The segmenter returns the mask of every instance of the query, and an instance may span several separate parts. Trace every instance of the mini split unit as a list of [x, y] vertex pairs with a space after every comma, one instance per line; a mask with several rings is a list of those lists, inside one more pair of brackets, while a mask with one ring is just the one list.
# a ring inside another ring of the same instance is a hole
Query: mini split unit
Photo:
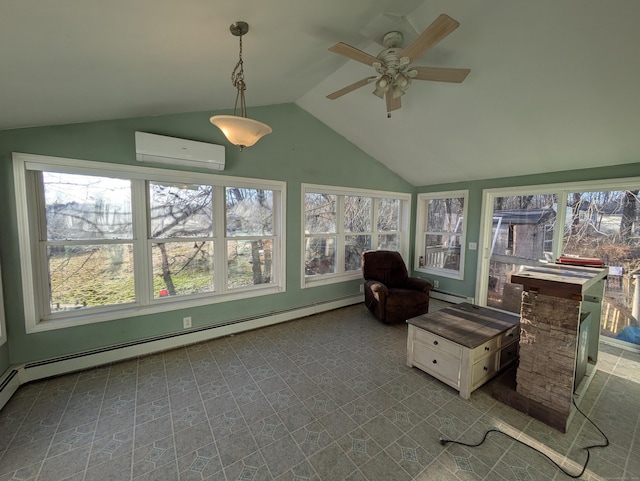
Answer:
[[142, 132], [135, 132], [136, 154], [136, 159], [141, 162], [154, 162], [218, 170], [224, 170], [225, 164], [225, 146], [153, 134]]

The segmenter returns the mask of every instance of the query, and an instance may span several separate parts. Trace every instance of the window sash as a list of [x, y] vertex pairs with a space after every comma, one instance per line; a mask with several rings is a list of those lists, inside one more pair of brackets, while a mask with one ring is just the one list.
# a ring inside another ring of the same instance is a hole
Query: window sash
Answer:
[[[468, 191], [450, 191], [419, 194], [416, 224], [416, 258], [414, 267], [416, 271], [462, 280], [464, 279], [464, 263], [467, 225]], [[450, 230], [443, 225], [441, 226], [444, 230], [429, 229], [429, 202], [433, 200], [445, 201], [449, 199], [463, 199], [462, 214], [458, 216], [454, 225]], [[429, 238], [441, 237], [445, 245], [438, 249], [428, 249]]]

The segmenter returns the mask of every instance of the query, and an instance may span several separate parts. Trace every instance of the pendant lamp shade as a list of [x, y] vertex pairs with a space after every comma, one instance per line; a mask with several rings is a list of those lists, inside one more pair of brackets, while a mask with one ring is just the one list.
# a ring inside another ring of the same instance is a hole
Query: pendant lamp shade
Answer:
[[252, 146], [264, 136], [272, 132], [272, 128], [264, 123], [249, 118], [232, 115], [218, 115], [210, 117], [210, 122], [221, 130], [229, 142], [237, 146], [241, 149]]

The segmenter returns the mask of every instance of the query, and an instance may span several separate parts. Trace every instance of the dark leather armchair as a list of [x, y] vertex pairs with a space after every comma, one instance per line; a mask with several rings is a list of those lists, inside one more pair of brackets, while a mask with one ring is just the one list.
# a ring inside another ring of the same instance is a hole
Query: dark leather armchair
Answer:
[[409, 277], [406, 266], [399, 252], [379, 250], [369, 250], [362, 253], [362, 271], [364, 279], [365, 304], [378, 320], [387, 323], [402, 322], [406, 320], [428, 312], [432, 283], [425, 279]]

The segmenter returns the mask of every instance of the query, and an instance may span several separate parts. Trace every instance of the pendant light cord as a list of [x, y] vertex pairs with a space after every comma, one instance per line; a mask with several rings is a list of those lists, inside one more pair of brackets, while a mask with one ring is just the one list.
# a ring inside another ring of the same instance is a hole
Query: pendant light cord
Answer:
[[234, 116], [238, 108], [238, 103], [240, 103], [240, 113], [242, 117], [246, 117], [246, 111], [245, 94], [246, 86], [244, 78], [242, 51], [242, 35], [239, 35], [239, 59], [235, 67], [232, 72], [231, 79], [233, 86], [237, 89], [237, 93], [234, 108]]

